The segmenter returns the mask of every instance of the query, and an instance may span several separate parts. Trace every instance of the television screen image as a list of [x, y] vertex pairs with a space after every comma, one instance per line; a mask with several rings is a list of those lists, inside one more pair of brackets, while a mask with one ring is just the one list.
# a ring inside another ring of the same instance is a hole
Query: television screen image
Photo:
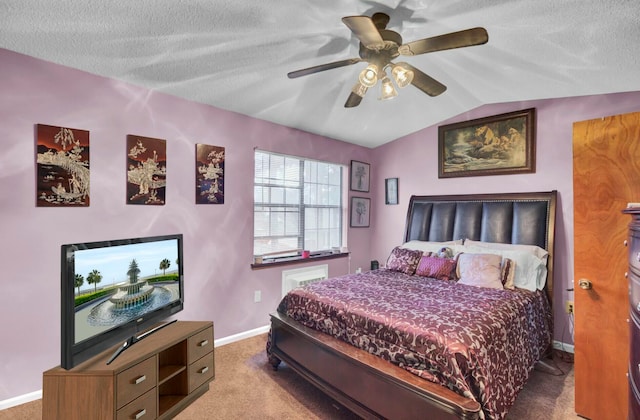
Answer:
[[163, 236], [66, 245], [62, 245], [62, 366], [68, 369], [107, 348], [139, 333], [143, 328], [147, 328], [182, 309], [183, 303], [182, 235]]

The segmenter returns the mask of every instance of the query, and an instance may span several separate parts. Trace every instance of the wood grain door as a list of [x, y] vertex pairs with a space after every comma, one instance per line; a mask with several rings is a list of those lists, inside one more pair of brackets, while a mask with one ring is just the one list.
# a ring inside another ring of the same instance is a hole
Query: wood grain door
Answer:
[[[628, 261], [625, 243], [630, 216], [620, 213], [629, 202], [640, 201], [640, 112], [575, 123], [573, 129], [574, 250], [575, 350], [575, 406], [577, 414], [593, 420], [618, 420], [627, 418], [628, 396], [629, 324], [628, 282], [625, 276]], [[586, 281], [585, 288], [580, 288], [580, 280]]]

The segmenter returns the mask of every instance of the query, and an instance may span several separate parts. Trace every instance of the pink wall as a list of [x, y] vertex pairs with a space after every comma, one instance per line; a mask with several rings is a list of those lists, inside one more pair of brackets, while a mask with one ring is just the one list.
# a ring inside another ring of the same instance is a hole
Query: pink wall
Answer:
[[[640, 111], [640, 92], [486, 105], [443, 122], [440, 125], [530, 108], [536, 108], [537, 118], [537, 145], [536, 172], [532, 174], [438, 179], [438, 126], [430, 127], [375, 149], [372, 161], [373, 194], [376, 199], [376, 205], [372, 214], [372, 237], [371, 258], [384, 261], [393, 247], [401, 242], [404, 234], [407, 206], [411, 195], [425, 195], [541, 191], [557, 190], [559, 195], [557, 215], [554, 302], [555, 335], [553, 339], [573, 345], [568, 318], [564, 311], [564, 300], [573, 300], [573, 294], [565, 289], [573, 288], [573, 246], [572, 131], [574, 122], [614, 115]], [[397, 206], [384, 205], [384, 178], [398, 177], [400, 202]]]
[[[349, 164], [351, 159], [369, 162], [372, 150], [284, 127], [56, 65], [0, 49], [0, 136], [2, 147], [0, 158], [0, 228], [3, 238], [0, 260], [2, 268], [0, 310], [5, 317], [0, 324], [0, 401], [41, 389], [41, 372], [60, 364], [60, 244], [182, 232], [184, 236], [186, 304], [178, 319], [214, 320], [216, 339], [269, 325], [268, 314], [275, 310], [281, 294], [281, 267], [252, 271], [253, 181], [253, 154], [254, 148]], [[91, 205], [87, 208], [36, 208], [35, 203], [35, 147], [34, 126], [38, 123], [90, 130], [91, 176]], [[168, 185], [165, 206], [134, 206], [125, 204], [126, 134], [166, 139], [168, 156]], [[225, 205], [195, 205], [195, 146], [196, 142], [226, 147]], [[349, 247], [352, 251], [351, 268], [369, 265], [369, 229], [353, 229], [349, 234]], [[329, 261], [329, 275], [347, 273], [350, 261], [344, 258]], [[262, 302], [253, 304], [254, 290], [262, 290]]]
[[[41, 372], [59, 364], [60, 317], [59, 291], [60, 245], [65, 243], [181, 232], [185, 235], [186, 308], [177, 319], [214, 320], [216, 339], [268, 325], [268, 314], [275, 309], [281, 294], [281, 268], [252, 271], [252, 173], [254, 148], [286, 153], [347, 164], [353, 159], [371, 163], [372, 228], [349, 230], [350, 259], [330, 260], [330, 276], [368, 267], [370, 259], [385, 261], [390, 250], [402, 240], [409, 195], [454, 193], [559, 190], [556, 254], [556, 301], [564, 301], [572, 282], [573, 222], [571, 144], [572, 122], [640, 110], [640, 92], [633, 93], [504, 104], [484, 106], [442, 123], [459, 121], [532, 107], [538, 109], [536, 174], [446, 179], [437, 179], [437, 127], [431, 127], [372, 150], [287, 128], [60, 66], [0, 49], [0, 136], [4, 150], [0, 155], [0, 232], [5, 236], [0, 255], [2, 270], [0, 309], [5, 318], [0, 325], [0, 401], [41, 389]], [[35, 208], [35, 152], [34, 125], [38, 123], [90, 130], [91, 142], [91, 206], [87, 208]], [[125, 201], [125, 140], [127, 133], [167, 139], [168, 161], [167, 205], [163, 206], [126, 206]], [[194, 205], [194, 155], [196, 142], [226, 147], [225, 205]], [[399, 177], [400, 206], [384, 205], [384, 178]], [[562, 305], [556, 305], [556, 340], [572, 343]], [[262, 290], [262, 303], [253, 303], [254, 290]]]

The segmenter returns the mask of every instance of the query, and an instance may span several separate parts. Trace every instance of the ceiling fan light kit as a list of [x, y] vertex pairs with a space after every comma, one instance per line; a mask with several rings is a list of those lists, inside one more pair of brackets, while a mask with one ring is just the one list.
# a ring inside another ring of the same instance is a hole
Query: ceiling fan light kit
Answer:
[[413, 80], [414, 76], [414, 72], [405, 68], [404, 65], [406, 63], [399, 63], [397, 64], [392, 64], [392, 75], [396, 83], [399, 88], [403, 88], [409, 85]]
[[377, 78], [378, 72], [378, 67], [374, 64], [369, 64], [359, 75], [359, 80], [362, 85], [368, 88], [373, 87], [377, 83], [378, 77]]
[[378, 98], [381, 100], [386, 100], [391, 99], [397, 96], [398, 94], [390, 79], [386, 76], [382, 79], [381, 86], [381, 96]]
[[359, 73], [359, 81], [352, 89], [344, 106], [348, 108], [358, 106], [369, 88], [375, 86], [380, 77], [381, 69], [383, 75], [381, 84], [382, 92], [379, 99], [389, 99], [399, 95], [385, 71], [387, 67], [391, 69], [391, 75], [396, 84], [400, 89], [411, 84], [431, 97], [439, 95], [446, 90], [446, 86], [407, 63], [395, 63], [391, 62], [400, 55], [411, 56], [444, 50], [484, 44], [488, 42], [488, 35], [485, 29], [479, 27], [422, 39], [403, 44], [402, 37], [396, 32], [385, 29], [390, 17], [383, 13], [375, 13], [372, 17], [364, 16], [350, 16], [342, 18], [343, 22], [360, 41], [359, 52], [360, 58], [353, 58], [311, 67], [287, 73], [289, 78], [296, 78], [336, 68], [352, 65], [364, 61], [368, 63], [367, 67]]

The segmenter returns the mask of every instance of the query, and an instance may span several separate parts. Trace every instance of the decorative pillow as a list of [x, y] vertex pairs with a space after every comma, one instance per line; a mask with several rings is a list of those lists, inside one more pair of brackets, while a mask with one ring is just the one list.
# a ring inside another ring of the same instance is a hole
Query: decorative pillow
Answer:
[[451, 258], [442, 258], [435, 256], [427, 255], [423, 255], [416, 269], [416, 275], [444, 280], [455, 280], [456, 260]]
[[501, 265], [502, 259], [499, 255], [493, 254], [473, 254], [465, 253], [459, 256], [458, 265], [458, 270], [460, 279], [458, 283], [480, 287], [500, 289], [504, 289], [501, 277]]
[[514, 290], [514, 281], [516, 270], [516, 263], [512, 260], [508, 258], [503, 258], [501, 266], [501, 281], [505, 289]]
[[457, 248], [462, 246], [463, 242], [462, 240], [458, 240], [442, 242], [437, 242], [425, 241], [413, 240], [403, 244], [401, 247], [409, 249], [420, 250], [424, 252], [432, 252], [436, 253], [444, 247], [451, 248], [454, 253], [457, 252]]
[[387, 269], [401, 272], [406, 274], [413, 275], [423, 253], [422, 251], [418, 250], [407, 249], [399, 247], [395, 247], [392, 251], [387, 261], [386, 266]]
[[514, 251], [523, 251], [528, 252], [532, 254], [538, 258], [545, 260], [546, 264], [546, 258], [548, 255], [548, 251], [542, 248], [535, 245], [516, 244], [500, 243], [477, 241], [469, 239], [465, 239], [464, 244], [466, 246], [480, 247], [485, 248], [497, 250]]
[[467, 252], [474, 253], [483, 253], [499, 255], [503, 258], [513, 260], [515, 267], [514, 286], [518, 288], [526, 289], [531, 291], [542, 290], [546, 283], [547, 270], [546, 263], [547, 257], [539, 258], [529, 250], [510, 250], [492, 249], [474, 246], [465, 246]]

